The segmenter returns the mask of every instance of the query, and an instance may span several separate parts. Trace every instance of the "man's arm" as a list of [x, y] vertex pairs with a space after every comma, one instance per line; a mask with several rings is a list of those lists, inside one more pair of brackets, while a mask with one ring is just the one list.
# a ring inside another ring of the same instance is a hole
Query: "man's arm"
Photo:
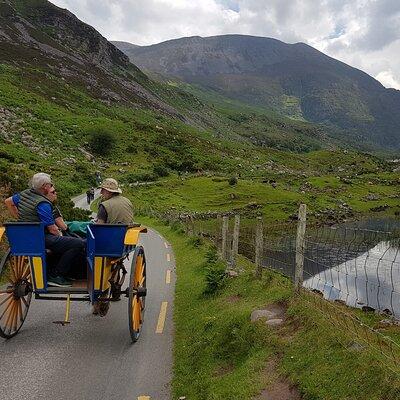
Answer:
[[37, 212], [40, 219], [44, 224], [44, 225], [49, 233], [56, 236], [61, 236], [61, 233], [58, 228], [55, 222], [53, 214], [53, 210], [52, 205], [48, 204], [50, 203], [43, 202], [37, 206]]
[[65, 231], [69, 228], [68, 227], [62, 217], [58, 217], [56, 218], [55, 219], [55, 223], [57, 227], [63, 231]]
[[106, 222], [108, 217], [107, 212], [105, 208], [102, 204], [100, 204], [98, 210], [97, 216], [96, 219], [96, 223], [101, 224], [107, 223]]
[[7, 208], [10, 213], [14, 218], [18, 219], [18, 209], [14, 203], [12, 197], [10, 197], [5, 200], [5, 204]]

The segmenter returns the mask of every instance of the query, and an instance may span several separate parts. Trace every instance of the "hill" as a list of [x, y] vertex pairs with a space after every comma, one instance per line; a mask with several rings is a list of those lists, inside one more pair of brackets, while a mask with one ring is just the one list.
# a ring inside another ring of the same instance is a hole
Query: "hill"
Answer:
[[0, 59], [12, 65], [25, 68], [32, 67], [36, 70], [41, 70], [58, 77], [62, 80], [67, 80], [75, 86], [82, 88], [85, 92], [107, 104], [113, 101], [117, 101], [135, 106], [142, 106], [175, 115], [174, 109], [154, 96], [146, 87], [149, 79], [137, 67], [130, 62], [127, 56], [110, 43], [93, 28], [85, 24], [68, 11], [58, 7], [45, 0], [11, 0], [0, 2]]
[[[270, 219], [286, 219], [296, 211], [298, 202], [305, 201], [316, 216], [330, 209], [337, 209], [343, 217], [348, 215], [348, 205], [356, 212], [366, 212], [372, 207], [386, 206], [392, 214], [398, 211], [396, 172], [391, 172], [396, 166], [366, 154], [338, 148], [319, 125], [293, 119], [219, 95], [215, 91], [169, 79], [154, 80], [149, 78], [124, 55], [91, 27], [81, 22], [70, 13], [42, 0], [0, 2], [0, 185], [7, 193], [25, 187], [29, 176], [41, 169], [52, 174], [60, 191], [59, 197], [65, 199], [95, 184], [95, 172], [117, 178], [124, 186], [124, 192], [133, 199], [138, 212], [175, 210], [204, 212], [234, 209], [260, 212]], [[239, 177], [238, 185], [231, 187], [228, 182], [230, 177]], [[65, 214], [66, 218], [73, 218], [72, 211]]]
[[289, 44], [274, 39], [240, 35], [224, 35], [211, 37], [191, 37], [172, 40], [149, 46], [131, 46], [116, 44], [141, 68], [146, 71], [151, 71], [214, 90], [220, 94], [258, 107], [271, 108], [284, 115], [326, 125], [335, 136], [353, 143], [368, 143], [375, 147], [400, 149], [400, 91], [384, 88], [379, 82], [363, 72], [330, 57], [303, 43]]

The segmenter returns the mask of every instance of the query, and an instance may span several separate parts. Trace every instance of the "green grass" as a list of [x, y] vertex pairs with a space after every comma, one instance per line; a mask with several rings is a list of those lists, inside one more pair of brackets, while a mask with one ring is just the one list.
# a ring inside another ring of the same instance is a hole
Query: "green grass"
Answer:
[[[175, 325], [173, 397], [185, 396], [193, 400], [202, 399], [251, 399], [264, 388], [280, 376], [286, 377], [296, 385], [305, 400], [334, 400], [397, 399], [400, 387], [400, 377], [382, 363], [382, 359], [367, 346], [362, 350], [352, 350], [351, 345], [354, 339], [351, 334], [339, 326], [332, 325], [329, 319], [311, 302], [306, 301], [307, 297], [293, 297], [291, 285], [287, 278], [266, 270], [261, 281], [253, 279], [253, 264], [241, 259], [240, 264], [245, 272], [237, 278], [229, 280], [224, 288], [213, 296], [204, 296], [206, 267], [205, 262], [206, 247], [194, 247], [194, 241], [162, 224], [146, 218], [141, 221], [152, 226], [165, 236], [173, 247], [177, 268], [174, 320]], [[262, 323], [250, 324], [250, 315], [252, 310], [277, 302], [288, 303], [287, 318], [284, 327], [277, 330], [269, 329]], [[379, 319], [376, 315], [372, 318], [358, 310], [346, 310], [362, 317], [366, 324], [375, 325]], [[275, 360], [277, 367], [276, 375], [265, 369], [269, 360]], [[391, 328], [393, 337], [400, 343], [399, 328]]]

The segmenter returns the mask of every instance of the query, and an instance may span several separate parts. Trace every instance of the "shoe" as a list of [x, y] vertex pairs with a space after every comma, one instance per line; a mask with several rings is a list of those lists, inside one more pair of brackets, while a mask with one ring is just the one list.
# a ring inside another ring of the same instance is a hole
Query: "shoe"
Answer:
[[49, 276], [47, 282], [48, 286], [65, 287], [70, 287], [72, 286], [72, 282], [70, 279], [59, 275], [60, 276]]

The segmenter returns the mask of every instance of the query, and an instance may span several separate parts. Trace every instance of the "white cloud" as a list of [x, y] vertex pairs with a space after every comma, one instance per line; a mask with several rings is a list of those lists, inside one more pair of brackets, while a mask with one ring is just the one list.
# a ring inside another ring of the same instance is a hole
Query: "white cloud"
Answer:
[[400, 82], [395, 79], [392, 72], [390, 71], [381, 71], [375, 78], [381, 82], [385, 87], [391, 87], [400, 90]]
[[51, 0], [54, 4], [68, 9], [85, 22], [93, 26], [109, 39], [126, 41], [143, 46], [185, 36], [208, 36], [235, 33], [272, 37], [290, 43], [301, 41], [307, 43], [331, 56], [366, 72], [382, 82], [385, 86], [398, 88], [400, 80], [400, 0], [199, 0], [195, 1], [189, 0]]

